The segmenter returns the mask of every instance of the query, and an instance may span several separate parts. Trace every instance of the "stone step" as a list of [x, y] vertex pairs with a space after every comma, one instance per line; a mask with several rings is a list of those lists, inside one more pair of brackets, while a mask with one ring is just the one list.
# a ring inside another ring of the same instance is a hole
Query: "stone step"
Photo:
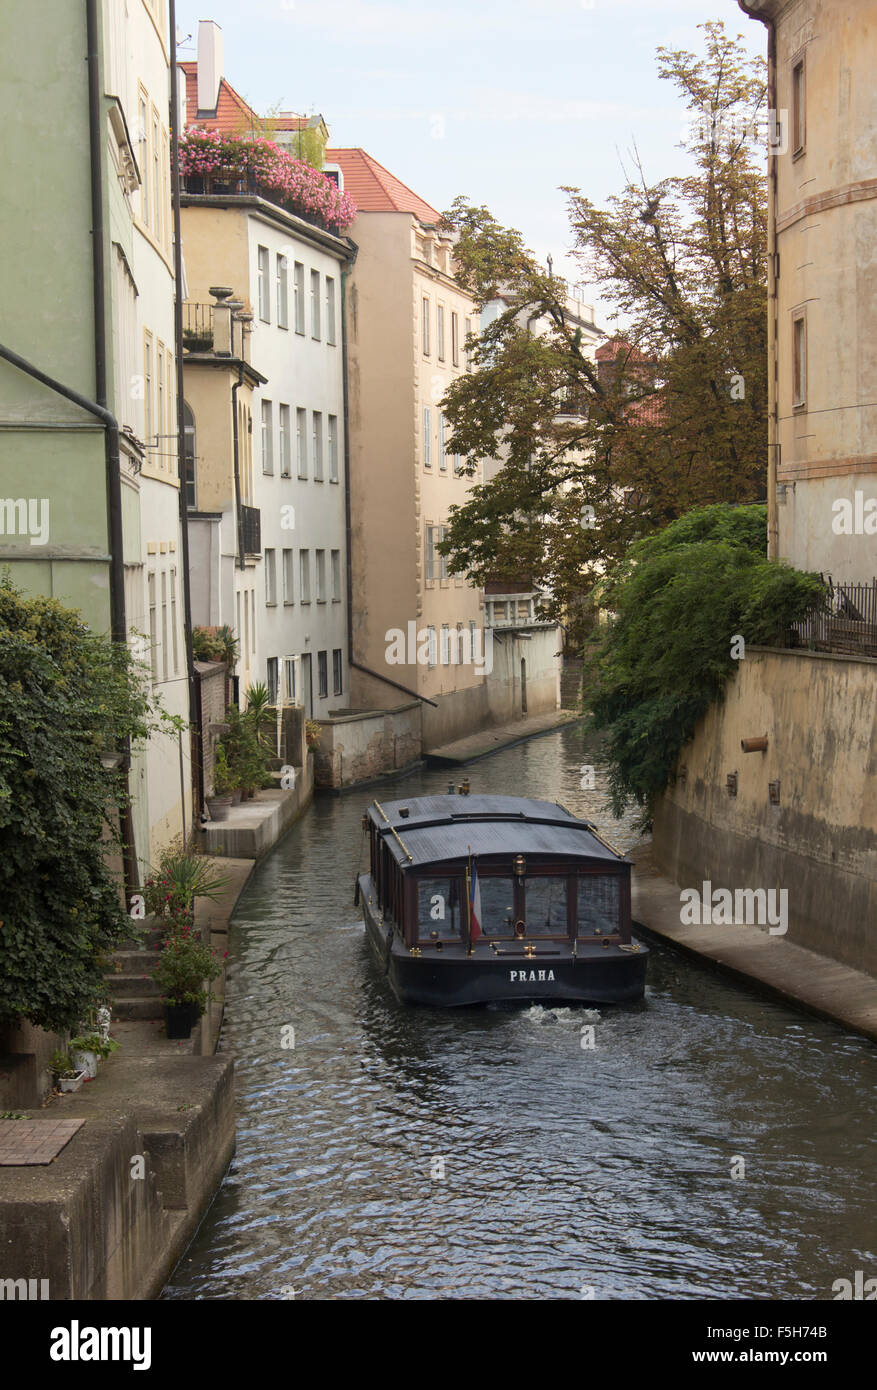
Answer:
[[112, 980], [114, 973], [131, 974], [150, 972], [157, 963], [160, 953], [158, 949], [146, 949], [140, 950], [129, 948], [114, 952], [112, 959], [115, 969], [107, 973], [107, 977]]
[[114, 998], [112, 1006], [113, 1019], [118, 1021], [139, 1020], [155, 1020], [163, 1018], [163, 1008], [158, 997], [140, 996]]
[[110, 992], [114, 998], [124, 998], [147, 995], [157, 997], [160, 992], [159, 987], [148, 972], [136, 973], [120, 973], [107, 977]]

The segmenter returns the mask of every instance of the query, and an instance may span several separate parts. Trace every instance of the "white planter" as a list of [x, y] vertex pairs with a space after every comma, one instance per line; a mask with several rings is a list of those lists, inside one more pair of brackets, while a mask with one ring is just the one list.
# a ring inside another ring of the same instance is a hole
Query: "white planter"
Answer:
[[89, 1050], [76, 1050], [72, 1052], [73, 1063], [79, 1073], [85, 1078], [91, 1079], [97, 1076], [99, 1058], [98, 1054]]
[[77, 1091], [81, 1086], [84, 1078], [81, 1074], [74, 1077], [60, 1077], [58, 1082], [61, 1092], [70, 1092]]

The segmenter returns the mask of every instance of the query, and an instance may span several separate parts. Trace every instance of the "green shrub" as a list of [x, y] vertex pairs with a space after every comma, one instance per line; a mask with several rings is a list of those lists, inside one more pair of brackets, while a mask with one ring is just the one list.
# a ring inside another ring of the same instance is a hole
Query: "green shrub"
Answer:
[[607, 751], [610, 762], [610, 793], [614, 814], [619, 817], [631, 802], [642, 808], [641, 826], [649, 825], [653, 800], [668, 786], [683, 747], [691, 739], [697, 721], [721, 695], [737, 663], [732, 654], [732, 638], [742, 636], [747, 644], [769, 644], [783, 639], [791, 623], [822, 601], [824, 587], [819, 577], [764, 558], [765, 508], [716, 506], [687, 514], [658, 534], [634, 545], [624, 566], [604, 585], [605, 602], [615, 611], [598, 650], [596, 679], [587, 696], [595, 727], [608, 730]]

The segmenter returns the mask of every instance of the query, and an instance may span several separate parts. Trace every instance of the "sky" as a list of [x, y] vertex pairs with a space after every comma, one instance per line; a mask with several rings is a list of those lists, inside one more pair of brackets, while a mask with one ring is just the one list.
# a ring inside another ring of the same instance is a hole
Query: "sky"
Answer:
[[[743, 14], [735, 0], [199, 0], [177, 0], [177, 28], [179, 60], [194, 59], [199, 19], [214, 19], [223, 29], [226, 78], [260, 114], [276, 109], [323, 115], [335, 146], [361, 146], [435, 207], [445, 211], [458, 193], [487, 206], [501, 223], [517, 227], [540, 260], [552, 254], [555, 270], [576, 285], [583, 273], [569, 254], [572, 243], [562, 185], [574, 185], [599, 205], [621, 188], [635, 143], [650, 182], [685, 171], [685, 157], [679, 147], [687, 117], [676, 88], [658, 76], [655, 53], [658, 46], [702, 50], [699, 23], [722, 18], [731, 33], [742, 33], [752, 54], [766, 53], [766, 29]], [[611, 306], [599, 304], [594, 287], [583, 284], [585, 300], [597, 304], [598, 320], [605, 328]]]

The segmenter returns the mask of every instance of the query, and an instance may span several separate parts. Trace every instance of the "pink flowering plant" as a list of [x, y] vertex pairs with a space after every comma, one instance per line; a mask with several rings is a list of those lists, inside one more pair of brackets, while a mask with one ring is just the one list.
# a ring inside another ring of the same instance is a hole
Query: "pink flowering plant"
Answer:
[[163, 1000], [170, 1006], [194, 1005], [200, 1017], [204, 1012], [207, 1004], [214, 996], [209, 989], [210, 982], [222, 973], [223, 966], [218, 954], [203, 941], [190, 924], [183, 924], [174, 927], [163, 942], [158, 961], [152, 973], [160, 988]]
[[194, 907], [196, 898], [203, 897], [216, 901], [229, 880], [229, 876], [214, 873], [208, 860], [200, 856], [176, 852], [172, 845], [162, 856], [158, 868], [152, 871], [142, 887], [146, 911], [154, 915], [171, 918], [174, 923], [189, 924], [194, 921]]
[[304, 161], [295, 158], [274, 142], [262, 136], [238, 136], [192, 126], [179, 140], [181, 176], [212, 178], [231, 183], [244, 181], [272, 192], [274, 199], [290, 211], [315, 217], [331, 230], [341, 233], [353, 222], [357, 210], [352, 198], [340, 191], [333, 181]]

